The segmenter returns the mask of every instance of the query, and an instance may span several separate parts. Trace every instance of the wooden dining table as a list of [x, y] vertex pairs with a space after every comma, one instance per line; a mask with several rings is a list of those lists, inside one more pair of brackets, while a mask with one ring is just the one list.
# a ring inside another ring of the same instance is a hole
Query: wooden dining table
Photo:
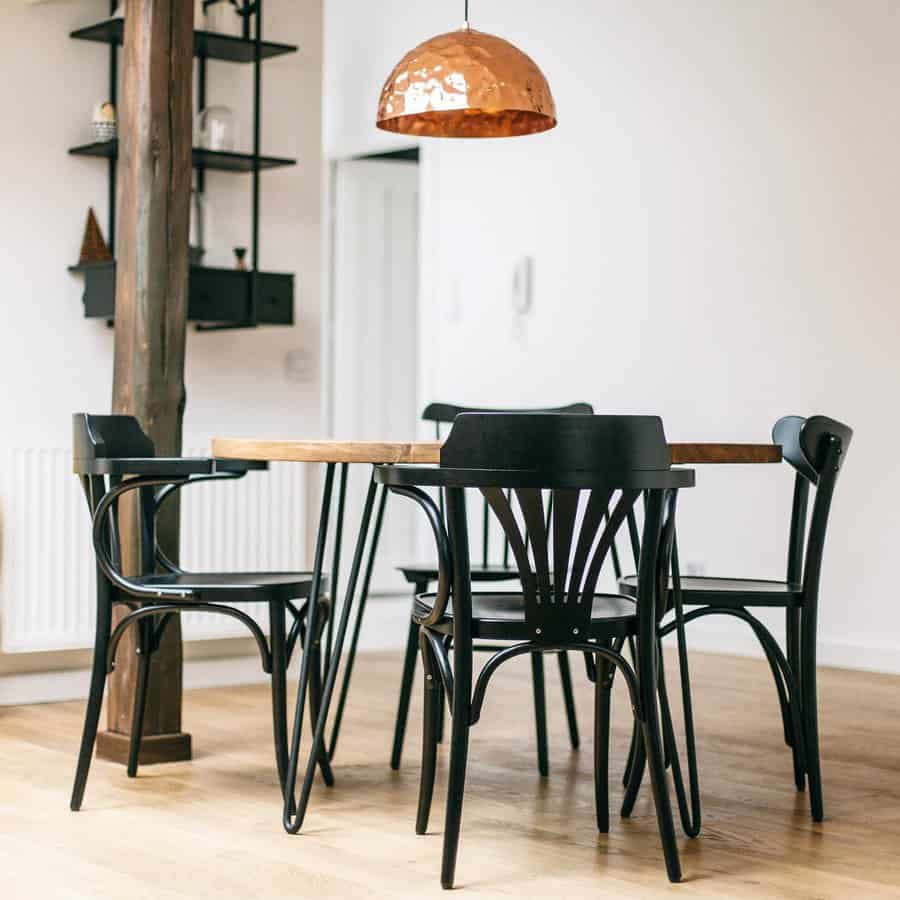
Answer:
[[[283, 806], [283, 825], [289, 833], [299, 832], [305, 818], [319, 755], [334, 752], [348, 686], [380, 532], [388, 488], [383, 486], [370, 541], [369, 536], [376, 499], [376, 482], [370, 480], [340, 615], [336, 620], [334, 607], [328, 621], [329, 635], [325, 657], [326, 672], [321, 700], [306, 761], [299, 800], [295, 788], [300, 765], [301, 736], [309, 683], [308, 664], [312, 642], [320, 639], [317, 604], [309, 604], [292, 735], [288, 773]], [[326, 464], [312, 579], [314, 596], [323, 580], [336, 466], [341, 466], [335, 546], [340, 548], [347, 466], [397, 464], [430, 465], [440, 464], [441, 441], [318, 440], [220, 437], [213, 440], [211, 453], [214, 458]], [[773, 464], [782, 461], [781, 447], [771, 443], [743, 443], [677, 442], [669, 444], [672, 465]], [[326, 729], [343, 648], [368, 542], [369, 554], [357, 607], [357, 617], [330, 739], [326, 745]], [[338, 548], [332, 568], [329, 589], [336, 595]]]
[[[355, 440], [295, 440], [243, 438], [214, 438], [211, 452], [215, 458], [341, 464], [439, 464], [442, 441], [416, 441], [410, 442]], [[678, 442], [669, 444], [672, 465], [731, 464], [760, 464], [781, 462], [781, 447], [770, 443], [687, 443]]]

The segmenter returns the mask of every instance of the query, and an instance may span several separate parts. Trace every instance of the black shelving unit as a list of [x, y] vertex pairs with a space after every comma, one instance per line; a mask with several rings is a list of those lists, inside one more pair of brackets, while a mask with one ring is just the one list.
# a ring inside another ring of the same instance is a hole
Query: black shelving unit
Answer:
[[[297, 165], [295, 159], [263, 156], [235, 152], [215, 151], [194, 147], [192, 151], [192, 162], [195, 169], [250, 173], [257, 164], [261, 170]], [[114, 159], [118, 157], [118, 140], [102, 141], [70, 148], [69, 153], [73, 155]]]
[[[194, 37], [194, 57], [220, 60], [237, 63], [253, 63], [255, 59], [254, 41], [229, 35], [200, 30], [196, 30]], [[123, 42], [124, 24], [123, 19], [112, 19], [73, 31], [70, 36], [76, 39], [121, 46]], [[266, 41], [261, 41], [261, 58], [264, 60], [287, 54], [298, 52], [298, 46]]]
[[[243, 0], [243, 37], [198, 30], [194, 36], [194, 55], [198, 60], [198, 112], [205, 108], [207, 91], [207, 61], [211, 59], [252, 66], [254, 79], [253, 102], [253, 148], [251, 153], [213, 151], [202, 148], [192, 148], [192, 163], [196, 173], [196, 191], [205, 193], [205, 172], [211, 170], [234, 173], [248, 173], [251, 177], [251, 269], [247, 271], [191, 265], [190, 272], [188, 319], [197, 322], [198, 331], [253, 327], [264, 324], [293, 325], [294, 276], [289, 274], [260, 271], [259, 261], [260, 172], [295, 165], [297, 160], [261, 155], [261, 84], [263, 60], [299, 51], [294, 45], [265, 41], [261, 38], [263, 0]], [[86, 316], [113, 320], [115, 308], [115, 262], [69, 267], [70, 271], [83, 275], [85, 280], [84, 304]], [[111, 19], [70, 32], [71, 38], [105, 44], [110, 47], [109, 88], [110, 101], [118, 107], [118, 49], [124, 40], [124, 22], [120, 17]], [[69, 149], [71, 155], [108, 160], [108, 214], [110, 247], [115, 247], [116, 211], [116, 162], [118, 155], [118, 141], [89, 143]], [[116, 2], [111, 0], [111, 14], [115, 12]]]

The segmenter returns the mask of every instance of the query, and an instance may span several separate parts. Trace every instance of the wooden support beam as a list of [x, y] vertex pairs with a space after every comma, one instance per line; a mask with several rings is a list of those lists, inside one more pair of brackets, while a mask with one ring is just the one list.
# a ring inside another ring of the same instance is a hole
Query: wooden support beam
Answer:
[[[193, 32], [194, 3], [183, 0], [129, 0], [125, 24], [119, 126], [119, 172], [113, 412], [135, 415], [156, 444], [158, 455], [175, 456], [181, 453], [183, 411], [185, 406], [184, 367], [188, 281], [189, 203], [191, 179]], [[182, 657], [180, 628], [176, 616], [154, 658], [144, 725], [145, 745], [141, 762], [162, 762], [190, 757], [190, 736], [181, 732]], [[98, 755], [124, 762], [123, 748], [130, 732], [137, 665], [133, 629], [119, 647], [117, 667], [110, 681], [107, 732], [98, 736]], [[140, 565], [137, 521], [133, 507], [122, 509], [123, 565], [127, 571], [136, 572]], [[178, 559], [178, 508], [174, 502], [159, 521], [159, 540], [171, 558]]]

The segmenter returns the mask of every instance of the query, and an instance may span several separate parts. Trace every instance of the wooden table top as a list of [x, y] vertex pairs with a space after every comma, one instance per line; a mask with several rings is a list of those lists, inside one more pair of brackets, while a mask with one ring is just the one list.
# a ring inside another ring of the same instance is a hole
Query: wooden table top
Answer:
[[[332, 463], [393, 464], [439, 464], [441, 441], [405, 442], [316, 440], [274, 440], [250, 438], [214, 438], [212, 446], [212, 456], [223, 459], [235, 459]], [[778, 463], [782, 460], [781, 448], [775, 444], [722, 443], [670, 443], [672, 464], [681, 465], [720, 464], [761, 464]]]

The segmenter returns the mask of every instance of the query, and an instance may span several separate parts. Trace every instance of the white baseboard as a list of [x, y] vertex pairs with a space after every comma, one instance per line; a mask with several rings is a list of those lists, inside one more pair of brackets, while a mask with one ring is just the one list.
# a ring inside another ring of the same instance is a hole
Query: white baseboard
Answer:
[[[818, 666], [860, 670], [889, 674], [900, 674], [900, 641], [862, 641], [821, 634], [818, 641]], [[746, 657], [762, 658], [762, 651], [752, 631], [743, 623], [720, 618], [706, 620], [692, 624], [688, 631], [688, 645], [690, 650]], [[770, 629], [782, 645], [784, 636], [782, 627], [774, 626]]]
[[[87, 695], [89, 671], [85, 669], [42, 673], [16, 674], [0, 676], [0, 706], [53, 702], [82, 699]], [[900, 641], [863, 642], [825, 636], [819, 640], [819, 665], [895, 674], [900, 674]], [[372, 596], [370, 600], [359, 644], [360, 651], [398, 650], [405, 646], [410, 601], [408, 597]], [[184, 665], [184, 687], [190, 689], [261, 683], [268, 679], [260, 667], [258, 658], [254, 656], [187, 660]], [[688, 637], [689, 649], [741, 656], [761, 657], [761, 651], [751, 631], [742, 622], [706, 621], [691, 627]], [[772, 629], [780, 637], [778, 630]]]
[[[87, 669], [0, 675], [0, 706], [32, 704], [86, 699], [91, 672]], [[359, 649], [365, 651], [400, 649], [405, 646], [407, 625], [410, 609], [409, 597], [371, 596], [366, 612], [365, 622], [360, 636]], [[184, 688], [192, 689], [263, 683], [269, 678], [260, 667], [259, 657], [254, 656], [187, 659], [184, 664]]]

